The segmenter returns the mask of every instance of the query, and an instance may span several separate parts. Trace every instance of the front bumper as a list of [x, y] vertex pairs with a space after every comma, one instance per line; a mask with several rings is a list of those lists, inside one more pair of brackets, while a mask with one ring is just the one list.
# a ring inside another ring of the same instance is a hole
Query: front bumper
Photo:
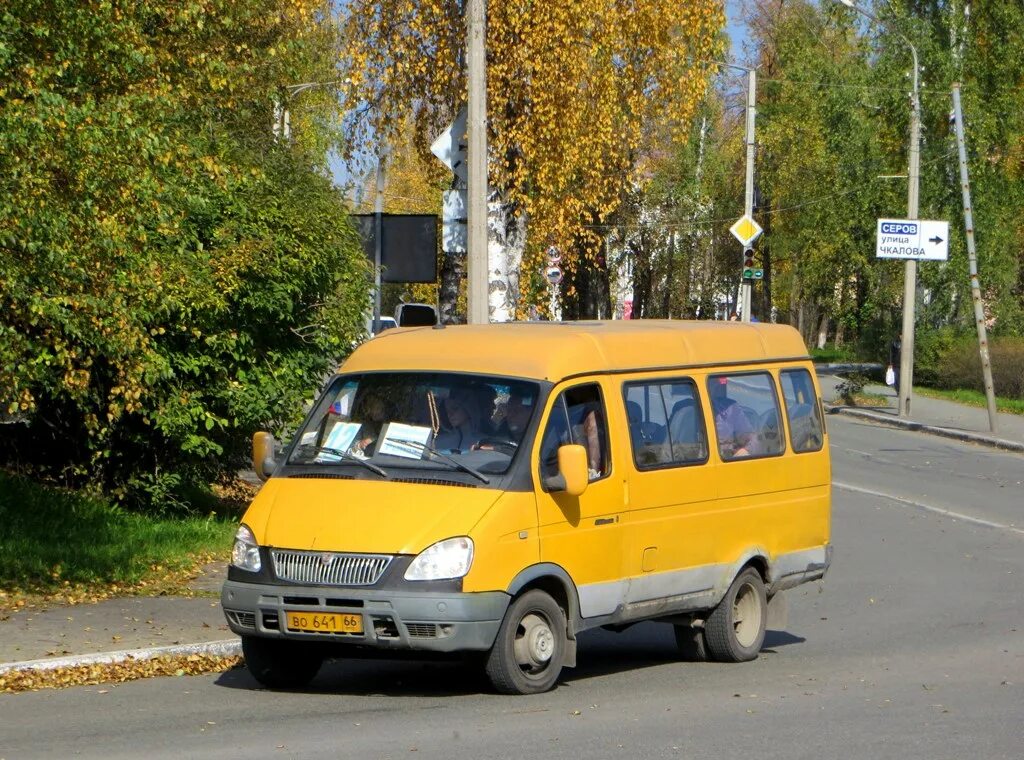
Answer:
[[[221, 604], [231, 630], [240, 635], [331, 643], [341, 646], [360, 646], [386, 650], [414, 650], [433, 652], [481, 651], [490, 649], [510, 599], [509, 595], [502, 592], [469, 593], [451, 592], [422, 592], [314, 586], [276, 585], [228, 580], [223, 586]], [[286, 626], [286, 611], [312, 613], [329, 613], [362, 616], [362, 634], [338, 633], [311, 633], [288, 630]]]

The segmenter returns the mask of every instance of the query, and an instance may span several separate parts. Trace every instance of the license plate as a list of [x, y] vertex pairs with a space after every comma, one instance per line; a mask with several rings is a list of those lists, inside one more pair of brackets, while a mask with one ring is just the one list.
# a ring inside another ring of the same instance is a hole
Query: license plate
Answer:
[[359, 634], [363, 633], [363, 623], [362, 616], [357, 614], [344, 614], [286, 611], [286, 622], [288, 630], [318, 633], [342, 633]]

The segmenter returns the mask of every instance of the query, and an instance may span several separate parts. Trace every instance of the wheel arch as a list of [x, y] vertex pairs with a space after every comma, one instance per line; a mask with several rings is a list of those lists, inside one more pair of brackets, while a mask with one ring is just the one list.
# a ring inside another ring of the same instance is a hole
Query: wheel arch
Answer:
[[537, 589], [545, 591], [561, 605], [566, 614], [568, 625], [567, 635], [574, 639], [580, 617], [580, 608], [577, 590], [569, 574], [560, 566], [553, 563], [541, 563], [526, 568], [514, 577], [507, 590], [510, 596], [514, 598], [531, 589]]
[[746, 568], [751, 567], [756, 570], [767, 588], [771, 586], [772, 576], [772, 566], [768, 553], [763, 547], [753, 546], [743, 552], [735, 562], [728, 566], [728, 572], [723, 575], [716, 590], [716, 596], [718, 600], [722, 598], [733, 582]]

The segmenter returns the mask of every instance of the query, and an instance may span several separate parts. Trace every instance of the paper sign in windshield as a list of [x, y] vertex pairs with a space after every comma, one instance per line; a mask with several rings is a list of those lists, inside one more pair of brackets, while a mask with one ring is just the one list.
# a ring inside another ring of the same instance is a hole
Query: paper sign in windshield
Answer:
[[[423, 452], [422, 446], [426, 446], [432, 432], [431, 427], [411, 425], [393, 422], [385, 426], [380, 443], [376, 450], [377, 453], [413, 459], [421, 459]], [[399, 442], [402, 441], [412, 441], [422, 445], [417, 446]]]
[[[323, 444], [325, 448], [334, 449], [340, 451], [347, 452], [351, 446], [361, 426], [358, 422], [339, 422], [334, 425]], [[341, 460], [341, 456], [324, 451], [317, 455], [316, 462], [336, 462]]]

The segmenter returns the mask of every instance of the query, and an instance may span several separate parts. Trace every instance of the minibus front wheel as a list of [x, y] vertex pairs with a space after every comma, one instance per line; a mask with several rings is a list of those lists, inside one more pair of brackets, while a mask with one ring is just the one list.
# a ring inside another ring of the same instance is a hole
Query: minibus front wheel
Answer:
[[567, 623], [565, 613], [555, 600], [543, 591], [533, 588], [514, 600], [508, 608], [486, 662], [486, 673], [495, 690], [508, 694], [529, 694], [545, 692], [553, 687], [559, 677], [567, 647], [566, 638]]
[[704, 631], [707, 647], [713, 659], [720, 662], [740, 662], [753, 660], [758, 656], [765, 637], [767, 614], [767, 600], [764, 582], [755, 568], [747, 567], [735, 579], [719, 604], [707, 618]]
[[304, 642], [298, 642], [252, 636], [242, 636], [241, 641], [243, 654], [247, 668], [253, 676], [262, 686], [272, 689], [291, 689], [304, 687], [315, 677], [321, 666], [324, 658], [314, 645]]

